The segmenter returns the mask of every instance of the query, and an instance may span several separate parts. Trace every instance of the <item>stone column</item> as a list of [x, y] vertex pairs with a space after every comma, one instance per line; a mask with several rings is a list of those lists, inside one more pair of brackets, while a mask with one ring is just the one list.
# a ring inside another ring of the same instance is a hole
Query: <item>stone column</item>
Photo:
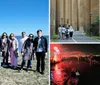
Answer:
[[56, 0], [50, 0], [50, 34], [52, 39], [54, 35], [55, 34], [56, 24]]
[[77, 6], [77, 0], [72, 0], [72, 25], [74, 30], [76, 31], [77, 29], [77, 20], [78, 22], [77, 17], [78, 17], [77, 14], [78, 16], [77, 11], [78, 11]]
[[60, 8], [60, 24], [62, 24], [63, 26], [64, 22], [64, 0], [59, 0]]
[[70, 5], [69, 0], [65, 0], [65, 24], [67, 24], [68, 26], [69, 22], [69, 11], [70, 13], [69, 7], [69, 3]]
[[69, 25], [72, 25], [72, 0], [69, 0], [69, 6], [68, 4], [69, 8]]
[[90, 9], [90, 0], [84, 0], [84, 12], [85, 10], [84, 14], [85, 24], [85, 30], [84, 28], [85, 32], [87, 32], [89, 31], [90, 21], [90, 12], [91, 14]]
[[56, 0], [56, 20], [57, 28], [60, 24], [60, 0]]
[[79, 24], [79, 29], [80, 31], [84, 31], [84, 0], [78, 0], [78, 12], [79, 16], [78, 20]]

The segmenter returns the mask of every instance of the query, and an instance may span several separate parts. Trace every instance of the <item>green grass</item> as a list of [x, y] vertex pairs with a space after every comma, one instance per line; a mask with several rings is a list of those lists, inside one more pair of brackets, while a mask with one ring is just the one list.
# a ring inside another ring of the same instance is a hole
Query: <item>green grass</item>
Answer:
[[55, 34], [53, 37], [53, 39], [51, 39], [51, 42], [56, 42], [56, 41], [58, 37], [59, 36]]
[[100, 40], [100, 36], [92, 36], [90, 37], [98, 40]]
[[100, 40], [100, 36], [91, 36], [88, 34], [84, 33], [85, 36], [95, 39]]

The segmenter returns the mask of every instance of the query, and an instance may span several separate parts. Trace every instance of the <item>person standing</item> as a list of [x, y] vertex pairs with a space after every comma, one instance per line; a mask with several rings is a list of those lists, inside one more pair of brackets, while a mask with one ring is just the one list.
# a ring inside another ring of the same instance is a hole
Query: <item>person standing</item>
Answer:
[[0, 46], [2, 54], [3, 60], [2, 64], [0, 64], [4, 67], [8, 67], [9, 66], [8, 62], [9, 54], [9, 50], [10, 42], [8, 38], [8, 36], [6, 32], [4, 32], [1, 37], [0, 42]]
[[[22, 37], [20, 40], [20, 44], [21, 50], [22, 51], [23, 51], [22, 47], [24, 43], [28, 38], [26, 35], [26, 32], [23, 32], [21, 33]], [[24, 56], [22, 56], [22, 64], [21, 62], [22, 65], [23, 61], [25, 65], [26, 63], [24, 59]], [[30, 60], [30, 67], [32, 67], [32, 60]], [[22, 55], [24, 54], [21, 52]]]
[[[37, 64], [36, 68], [37, 72], [39, 72], [42, 74], [44, 74], [45, 68], [45, 56], [47, 52], [48, 47], [47, 40], [43, 35], [42, 37], [42, 30], [41, 29], [37, 31], [38, 38], [37, 36], [34, 40], [34, 46], [36, 54]], [[41, 68], [41, 72], [40, 71], [40, 66]], [[41, 65], [40, 63], [41, 61]]]
[[64, 25], [61, 29], [62, 37], [62, 39], [64, 39], [66, 31], [66, 29]]
[[68, 30], [69, 36], [70, 38], [70, 25], [68, 25]]
[[29, 38], [26, 36], [26, 32], [23, 32], [21, 33], [22, 37], [20, 40], [20, 44], [21, 50], [23, 45], [25, 41], [26, 40]]
[[69, 28], [69, 34], [71, 39], [73, 37], [73, 33], [74, 31], [71, 25]]
[[12, 69], [16, 69], [17, 68], [17, 64], [18, 60], [17, 62], [18, 58], [18, 40], [16, 39], [14, 34], [12, 33], [11, 32], [9, 39], [10, 37], [10, 51], [11, 63], [11, 67]]
[[33, 54], [34, 56], [34, 47], [33, 49], [34, 42], [33, 37], [35, 36], [32, 34], [30, 34], [29, 37], [24, 43], [22, 47], [22, 49], [23, 61], [21, 66], [21, 70], [25, 64], [26, 60], [27, 62], [28, 60], [27, 65], [26, 71], [28, 71], [28, 69], [30, 66], [30, 62], [32, 59]]
[[70, 37], [69, 36], [68, 27], [66, 27], [66, 31], [65, 36], [66, 34], [66, 39]]

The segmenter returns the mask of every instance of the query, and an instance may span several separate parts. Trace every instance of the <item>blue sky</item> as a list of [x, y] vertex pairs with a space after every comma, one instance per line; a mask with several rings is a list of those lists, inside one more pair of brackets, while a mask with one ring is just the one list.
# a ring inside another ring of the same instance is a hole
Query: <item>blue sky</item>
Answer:
[[48, 9], [49, 5], [49, 0], [0, 0], [0, 36], [3, 32], [7, 32], [9, 36], [10, 33], [15, 33], [15, 35], [20, 35], [22, 31], [25, 31], [27, 34], [32, 33], [35, 35], [36, 35], [36, 33], [37, 29], [41, 29], [43, 30], [43, 34], [47, 34], [46, 35], [50, 32], [48, 31], [49, 27], [49, 12], [48, 14], [49, 7]]

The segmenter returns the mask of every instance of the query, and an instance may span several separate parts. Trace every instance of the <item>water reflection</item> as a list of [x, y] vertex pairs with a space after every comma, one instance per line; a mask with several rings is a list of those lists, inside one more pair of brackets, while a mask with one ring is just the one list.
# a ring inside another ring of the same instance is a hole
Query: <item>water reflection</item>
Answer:
[[[51, 85], [67, 85], [69, 79], [70, 79], [73, 81], [77, 81], [78, 83], [79, 77], [81, 74], [81, 73], [85, 73], [87, 71], [89, 71], [87, 70], [91, 67], [90, 66], [89, 62], [84, 61], [86, 60], [81, 60], [76, 57], [71, 57], [73, 58], [67, 58], [67, 60], [62, 61], [58, 63], [54, 64], [51, 65]], [[71, 78], [71, 74], [74, 75], [72, 73], [74, 72], [76, 77], [72, 78]], [[76, 84], [75, 84], [73, 85], [78, 85]]]
[[51, 72], [52, 78], [51, 77], [52, 82], [51, 80], [52, 84], [50, 85], [63, 85], [65, 81], [69, 78], [71, 69], [70, 66], [71, 68], [72, 61], [68, 62], [61, 62], [52, 66]]

